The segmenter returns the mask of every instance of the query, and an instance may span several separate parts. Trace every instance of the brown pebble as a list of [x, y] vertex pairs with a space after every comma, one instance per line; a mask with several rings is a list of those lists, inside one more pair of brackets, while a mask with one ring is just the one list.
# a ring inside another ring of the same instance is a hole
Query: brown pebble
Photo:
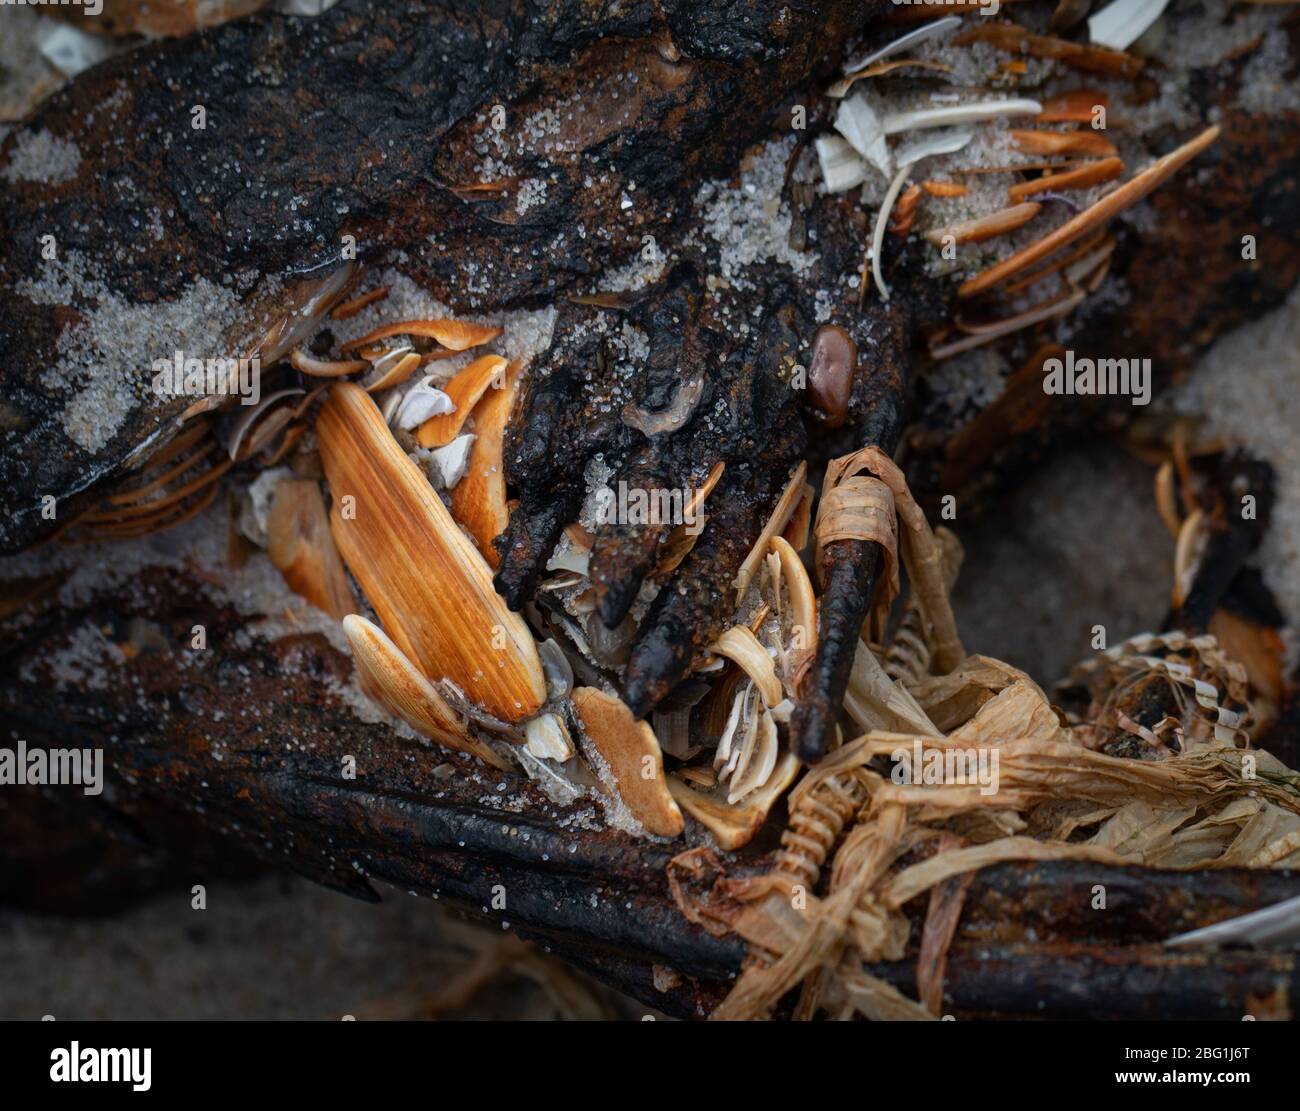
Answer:
[[817, 332], [813, 342], [808, 377], [809, 396], [808, 401], [827, 427], [834, 428], [841, 426], [846, 419], [857, 356], [856, 344], [844, 329], [835, 325], [823, 325]]

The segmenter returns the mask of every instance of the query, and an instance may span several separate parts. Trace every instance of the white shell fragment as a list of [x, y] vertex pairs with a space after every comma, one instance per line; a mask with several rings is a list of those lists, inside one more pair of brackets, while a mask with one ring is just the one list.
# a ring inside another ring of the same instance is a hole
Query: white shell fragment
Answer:
[[107, 37], [89, 33], [67, 24], [51, 22], [49, 26], [43, 27], [39, 35], [39, 50], [48, 62], [68, 78], [73, 77], [108, 57], [114, 52], [113, 41]]
[[572, 666], [563, 650], [554, 638], [549, 638], [538, 645], [539, 654], [544, 672], [549, 700], [556, 701], [566, 698], [573, 689], [575, 680]]
[[406, 393], [393, 415], [393, 424], [402, 431], [409, 431], [415, 428], [431, 417], [450, 413], [455, 410], [454, 402], [446, 393], [431, 384], [433, 380], [431, 375], [418, 383]]
[[252, 542], [263, 548], [268, 545], [267, 528], [268, 517], [275, 489], [282, 480], [294, 477], [293, 471], [287, 467], [277, 467], [261, 472], [245, 492], [238, 520], [240, 531]]
[[[921, 109], [892, 113], [884, 118], [882, 125], [886, 136], [910, 130], [956, 125], [1005, 116], [1037, 115], [1043, 112], [1041, 102], [1027, 98], [1011, 98], [1002, 100], [978, 101], [939, 108]], [[900, 151], [897, 156], [900, 165], [904, 160]]]
[[440, 472], [443, 489], [452, 490], [464, 476], [468, 469], [471, 449], [477, 437], [473, 433], [460, 436], [444, 447], [432, 450], [431, 454]]
[[856, 152], [887, 176], [893, 171], [893, 162], [885, 137], [886, 133], [880, 118], [860, 93], [843, 101], [838, 109], [834, 126]]
[[830, 193], [845, 192], [863, 183], [865, 179], [867, 164], [853, 149], [845, 139], [834, 135], [825, 135], [815, 141], [816, 150], [826, 189]]
[[1114, 0], [1114, 2], [1088, 18], [1089, 37], [1092, 43], [1117, 50], [1125, 50], [1146, 32], [1163, 13], [1169, 0]]
[[553, 713], [548, 712], [538, 715], [524, 725], [525, 747], [535, 757], [562, 763], [572, 758], [576, 751], [570, 734], [562, 719]]

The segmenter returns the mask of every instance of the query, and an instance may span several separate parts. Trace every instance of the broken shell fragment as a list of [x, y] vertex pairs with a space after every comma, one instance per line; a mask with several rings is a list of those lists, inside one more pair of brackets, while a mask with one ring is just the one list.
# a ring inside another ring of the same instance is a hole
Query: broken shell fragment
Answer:
[[764, 823], [771, 808], [792, 783], [799, 770], [799, 761], [793, 754], [787, 753], [780, 758], [765, 784], [736, 805], [728, 803], [718, 787], [708, 793], [696, 790], [676, 775], [668, 777], [668, 787], [677, 803], [693, 818], [709, 829], [720, 847], [726, 851], [736, 851], [751, 841]]
[[436, 415], [451, 412], [455, 404], [443, 391], [432, 385], [432, 376], [429, 376], [408, 390], [397, 405], [396, 409], [391, 418], [391, 422], [402, 431], [410, 431]]
[[649, 724], [635, 719], [626, 705], [618, 698], [591, 687], [577, 687], [572, 694], [572, 701], [581, 722], [584, 735], [607, 770], [621, 799], [636, 820], [649, 832], [658, 836], [675, 837], [684, 830], [684, 819], [669, 790], [664, 771], [660, 746]]
[[449, 444], [433, 451], [432, 455], [439, 472], [442, 488], [448, 490], [453, 490], [464, 476], [468, 468], [471, 450], [476, 438], [474, 434], [466, 434], [458, 437]]
[[429, 680], [448, 679], [491, 715], [513, 723], [534, 715], [546, 699], [545, 682], [534, 639], [520, 615], [512, 613], [493, 588], [490, 570], [421, 473], [397, 443], [372, 399], [357, 385], [345, 382], [334, 385], [316, 423], [320, 450], [333, 499], [330, 524], [341, 554], [396, 644]]
[[479, 551], [491, 567], [497, 568], [500, 558], [492, 542], [505, 529], [509, 516], [507, 503], [503, 457], [505, 432], [525, 364], [517, 361], [506, 368], [504, 388], [490, 390], [475, 408], [475, 439], [467, 472], [452, 492], [452, 514], [472, 535]]
[[509, 770], [509, 764], [491, 748], [471, 735], [466, 724], [383, 630], [362, 616], [352, 613], [343, 619], [343, 628], [352, 651], [360, 685], [364, 693], [423, 735], [449, 748], [470, 753], [503, 770]]
[[289, 587], [317, 608], [341, 620], [356, 609], [356, 601], [330, 531], [327, 513], [319, 485], [315, 480], [285, 478], [275, 486], [266, 520], [266, 533], [270, 560], [281, 573]]
[[496, 339], [503, 332], [501, 327], [478, 325], [456, 320], [442, 319], [438, 320], [415, 320], [398, 322], [380, 327], [343, 345], [343, 350], [356, 350], [381, 339], [400, 335], [433, 338], [450, 351], [461, 351]]
[[300, 372], [312, 377], [340, 377], [366, 370], [369, 364], [363, 360], [330, 360], [315, 358], [300, 348], [296, 348], [291, 352], [290, 359], [291, 365]]
[[261, 399], [259, 403], [249, 408], [239, 416], [231, 430], [228, 449], [230, 459], [237, 462], [247, 459], [267, 442], [268, 436], [252, 437], [249, 432], [255, 425], [275, 417], [273, 410], [280, 408], [286, 410], [281, 419], [280, 428], [293, 417], [293, 409], [279, 404], [286, 397], [304, 395], [306, 391], [299, 388], [290, 388], [273, 393]]
[[498, 355], [485, 355], [473, 361], [448, 382], [444, 392], [451, 402], [452, 408], [441, 412], [425, 421], [419, 428], [418, 439], [421, 446], [427, 448], [445, 446], [455, 439], [475, 406], [495, 379], [501, 376], [507, 361]]
[[735, 662], [753, 680], [761, 695], [766, 706], [771, 707], [780, 702], [784, 696], [773, 662], [767, 651], [748, 626], [736, 625], [726, 630], [712, 645], [710, 650]]
[[802, 650], [810, 652], [815, 649], [817, 637], [817, 619], [815, 594], [811, 579], [798, 553], [785, 538], [779, 536], [772, 538], [771, 547], [779, 560], [782, 579], [782, 588], [788, 601], [791, 627], [796, 635], [802, 630]]
[[363, 384], [367, 392], [374, 393], [403, 384], [414, 372], [421, 362], [420, 355], [413, 351], [400, 355], [395, 352], [384, 356], [375, 363], [373, 373]]
[[540, 759], [546, 759], [563, 764], [577, 754], [567, 727], [558, 715], [547, 712], [529, 720], [524, 726], [525, 746], [532, 755]]

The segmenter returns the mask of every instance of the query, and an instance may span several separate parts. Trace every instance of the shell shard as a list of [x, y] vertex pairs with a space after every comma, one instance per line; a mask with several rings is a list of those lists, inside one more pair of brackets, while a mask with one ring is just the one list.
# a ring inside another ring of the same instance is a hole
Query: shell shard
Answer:
[[498, 376], [502, 376], [507, 361], [498, 355], [485, 355], [475, 360], [458, 373], [446, 384], [445, 392], [454, 406], [450, 411], [432, 416], [420, 426], [418, 436], [420, 446], [427, 448], [442, 447], [452, 442], [459, 434], [474, 407]]
[[494, 569], [499, 565], [500, 558], [492, 542], [505, 529], [509, 516], [503, 458], [505, 429], [509, 421], [524, 364], [517, 362], [506, 367], [504, 388], [490, 390], [475, 409], [475, 439], [466, 474], [455, 487], [452, 496], [452, 515], [471, 533], [481, 554]]
[[289, 587], [319, 609], [341, 620], [356, 609], [356, 601], [330, 530], [328, 517], [319, 484], [311, 479], [284, 479], [276, 485], [267, 517], [266, 530], [270, 560], [282, 574]]
[[373, 400], [358, 386], [346, 382], [333, 387], [316, 425], [321, 455], [333, 498], [331, 527], [340, 552], [395, 643], [428, 680], [449, 680], [492, 716], [514, 723], [535, 714], [546, 700], [545, 681], [535, 642], [522, 618], [510, 611], [493, 587], [490, 569], [419, 471], [398, 445]]
[[351, 648], [360, 686], [364, 693], [423, 735], [447, 747], [470, 753], [503, 770], [508, 769], [509, 764], [486, 744], [471, 735], [466, 724], [383, 630], [362, 616], [352, 613], [343, 619], [343, 628]]
[[628, 707], [618, 698], [591, 687], [578, 687], [572, 693], [572, 700], [585, 736], [612, 778], [619, 797], [635, 819], [649, 832], [658, 836], [675, 837], [685, 829], [683, 816], [669, 789], [664, 771], [660, 747], [650, 726], [634, 719]]

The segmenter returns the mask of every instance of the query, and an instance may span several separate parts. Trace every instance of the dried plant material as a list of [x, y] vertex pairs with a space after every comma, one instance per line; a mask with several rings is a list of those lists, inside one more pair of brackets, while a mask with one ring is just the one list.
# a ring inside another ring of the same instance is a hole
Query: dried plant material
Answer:
[[1023, 680], [1030, 681], [1025, 673], [1000, 661], [976, 654], [967, 657], [952, 671], [944, 675], [924, 677], [910, 687], [911, 692], [940, 731], [945, 733], [956, 728], [975, 717], [981, 707], [998, 693]]
[[1022, 226], [1038, 214], [1041, 209], [1040, 203], [1030, 202], [1016, 205], [969, 220], [927, 231], [924, 238], [937, 246], [942, 246], [950, 238], [955, 244], [984, 241]]
[[1183, 523], [1176, 540], [1172, 598], [1175, 609], [1181, 609], [1191, 588], [1195, 573], [1208, 538], [1208, 521], [1204, 512], [1198, 508], [1194, 508]]
[[[1042, 319], [1061, 314], [1061, 306], [1067, 306], [1066, 311], [1073, 308], [1081, 299], [1083, 291], [1075, 290], [1073, 294], [1068, 287], [1054, 296], [1009, 317], [981, 320], [973, 320], [962, 314], [955, 316], [953, 322], [957, 329], [969, 336], [995, 337], [1019, 330]], [[953, 348], [960, 346], [955, 343], [932, 349], [932, 354], [942, 352], [944, 356], [953, 353]]]
[[683, 513], [684, 519], [695, 521], [693, 527], [683, 524], [675, 526], [661, 547], [658, 559], [649, 576], [652, 579], [661, 579], [671, 574], [692, 550], [707, 524], [708, 518], [702, 511], [708, 497], [724, 473], [726, 463], [719, 461], [713, 465], [703, 484], [692, 491]]
[[707, 828], [723, 851], [734, 852], [748, 844], [762, 827], [771, 808], [791, 784], [799, 770], [799, 762], [791, 753], [785, 753], [778, 760], [773, 770], [762, 787], [752, 792], [739, 805], [732, 805], [716, 791], [706, 793], [695, 789], [673, 774], [668, 777], [668, 785], [674, 799], [684, 811]]
[[1014, 24], [982, 22], [958, 35], [953, 41], [954, 45], [963, 46], [975, 43], [986, 43], [1006, 52], [1059, 61], [1069, 67], [1080, 71], [1110, 76], [1135, 77], [1141, 72], [1144, 64], [1142, 59], [1124, 53], [1093, 45], [1086, 46], [1051, 36], [1033, 34]]
[[1044, 110], [1038, 115], [1036, 123], [1092, 123], [1098, 106], [1109, 113], [1110, 101], [1109, 95], [1099, 90], [1085, 88], [1073, 90], [1050, 98], [1044, 102]]
[[1139, 39], [1160, 17], [1170, 0], [1113, 0], [1108, 5], [1088, 18], [1089, 37], [1093, 43], [1116, 50], [1125, 50]]
[[1001, 292], [1005, 295], [1015, 294], [1062, 270], [1082, 265], [1090, 269], [1095, 263], [1091, 260], [1105, 258], [1114, 248], [1116, 241], [1101, 230], [1086, 238], [1069, 250], [1061, 254], [1004, 286]]
[[684, 820], [665, 779], [660, 747], [649, 725], [633, 718], [632, 713], [620, 699], [592, 687], [577, 687], [572, 693], [573, 705], [581, 721], [584, 736], [591, 744], [612, 781], [610, 785], [635, 819], [649, 832], [657, 836], [676, 837], [684, 830]]
[[500, 556], [491, 542], [504, 531], [509, 518], [503, 461], [504, 437], [524, 368], [522, 361], [506, 366], [504, 387], [490, 390], [475, 408], [475, 441], [467, 472], [452, 494], [452, 514], [471, 534], [478, 549], [492, 568], [498, 567]]
[[999, 338], [1030, 327], [1042, 321], [1070, 314], [1087, 296], [1087, 290], [1077, 290], [1071, 293], [1067, 290], [1037, 305], [1003, 319], [974, 327], [967, 325], [967, 336], [930, 348], [930, 357], [938, 361], [953, 357], [964, 352], [990, 343]]
[[878, 729], [893, 732], [909, 732], [927, 735], [937, 734], [939, 730], [907, 688], [889, 676], [866, 644], [859, 639], [844, 702], [845, 710], [857, 725], [864, 730]]
[[448, 382], [444, 391], [452, 400], [454, 408], [451, 412], [434, 416], [419, 427], [418, 439], [421, 446], [427, 448], [444, 446], [457, 437], [473, 409], [494, 381], [504, 388], [504, 371], [508, 361], [498, 355], [485, 355], [473, 361]]
[[1136, 204], [1157, 188], [1185, 164], [1202, 152], [1219, 137], [1219, 126], [1212, 126], [1193, 139], [1159, 159], [1118, 188], [1041, 239], [991, 267], [976, 277], [963, 283], [958, 292], [959, 297], [973, 296], [999, 283], [1004, 279], [1107, 222], [1115, 216]]
[[405, 383], [420, 365], [421, 361], [419, 354], [412, 351], [398, 358], [386, 361], [387, 365], [382, 369], [376, 365], [376, 376], [365, 383], [363, 388], [369, 393], [376, 393]]
[[330, 314], [332, 320], [345, 320], [354, 316], [362, 310], [370, 305], [387, 298], [391, 287], [387, 285], [383, 285], [358, 296], [351, 300], [335, 307]]
[[953, 169], [949, 172], [965, 176], [997, 174], [1015, 174], [1044, 171], [1051, 172], [1063, 172], [1076, 167], [1079, 163], [1067, 160], [1065, 161], [1049, 161], [1025, 162], [992, 166], [983, 166]]
[[469, 753], [502, 770], [509, 770], [509, 764], [488, 745], [472, 736], [465, 721], [458, 716], [428, 680], [383, 630], [360, 615], [352, 614], [343, 618], [343, 628], [351, 648], [360, 686], [366, 694], [421, 734], [448, 748]]
[[768, 550], [772, 538], [782, 532], [789, 522], [801, 497], [807, 472], [807, 461], [800, 461], [787, 483], [763, 529], [738, 571], [735, 580], [737, 606], [741, 603]]
[[[887, 675], [908, 687], [917, 684], [928, 674], [931, 660], [930, 636], [923, 614], [914, 595], [909, 595], [881, 663]], [[953, 589], [964, 554], [960, 541], [951, 530], [941, 526], [935, 529], [935, 536], [942, 549], [946, 585], [949, 592]]]
[[533, 715], [547, 698], [544, 677], [533, 638], [522, 618], [509, 610], [492, 585], [491, 571], [415, 465], [400, 448], [371, 398], [355, 385], [346, 382], [334, 385], [317, 421], [318, 441], [333, 500], [331, 527], [340, 551], [392, 639], [429, 680], [447, 679], [492, 716], [514, 723]]
[[717, 773], [710, 768], [701, 766], [681, 767], [674, 775], [691, 786], [700, 788], [704, 791], [710, 791], [717, 783]]
[[272, 563], [282, 574], [288, 587], [318, 608], [340, 620], [356, 610], [356, 601], [330, 531], [327, 513], [319, 485], [315, 480], [285, 479], [276, 484], [267, 519], [268, 554]]
[[1030, 129], [1013, 129], [1008, 132], [1018, 146], [1027, 153], [1045, 155], [1082, 154], [1105, 156], [1116, 155], [1116, 147], [1104, 135], [1092, 130], [1080, 130], [1064, 132]]
[[545, 712], [531, 719], [524, 725], [525, 746], [532, 755], [540, 759], [546, 759], [563, 764], [577, 754], [567, 727], [562, 718], [553, 713]]
[[[1040, 102], [1027, 98], [1011, 98], [1002, 100], [979, 101], [936, 108], [910, 110], [891, 114], [883, 119], [882, 124], [885, 135], [892, 135], [911, 130], [954, 126], [1009, 116], [1038, 115], [1044, 109]], [[898, 162], [903, 163], [901, 153]]]
[[900, 591], [897, 515], [892, 490], [876, 476], [850, 472], [846, 461], [852, 457], [843, 457], [830, 463], [825, 474], [815, 530], [815, 563], [824, 585], [825, 549], [829, 544], [842, 540], [874, 541], [881, 549], [885, 563], [884, 573], [879, 576], [873, 608], [877, 620], [886, 614]]
[[915, 222], [919, 204], [923, 191], [919, 184], [913, 184], [900, 196], [893, 209], [892, 220], [889, 230], [891, 234], [904, 238], [909, 234]]
[[[917, 994], [920, 1001], [931, 1014], [938, 1016], [943, 1012], [943, 988], [947, 952], [955, 935], [964, 901], [975, 874], [971, 871], [963, 876], [951, 878], [931, 889], [929, 903], [923, 929], [917, 965]], [[941, 852], [961, 847], [961, 839], [948, 833], [940, 836], [939, 848]]]
[[827, 95], [832, 98], [844, 98], [856, 82], [863, 79], [886, 75], [900, 69], [907, 68], [920, 69], [937, 72], [951, 72], [951, 66], [941, 62], [917, 59], [900, 59], [891, 61], [883, 61], [872, 64], [848, 74], [842, 79], [831, 85], [827, 90]]
[[900, 169], [890, 184], [882, 201], [875, 222], [870, 252], [872, 277], [883, 301], [889, 301], [890, 291], [884, 281], [881, 265], [884, 237], [894, 203], [914, 166], [925, 158], [954, 152], [966, 146], [974, 136], [970, 129], [955, 129], [951, 132], [921, 139], [898, 151], [897, 159]]
[[342, 346], [343, 351], [355, 350], [377, 341], [395, 336], [421, 337], [432, 338], [450, 351], [457, 352], [492, 341], [500, 336], [503, 329], [497, 326], [478, 325], [452, 319], [401, 321], [382, 326], [365, 335], [349, 341]]
[[772, 659], [752, 631], [745, 625], [736, 625], [726, 630], [710, 647], [710, 651], [730, 659], [743, 669], [755, 684], [766, 706], [770, 708], [781, 702], [784, 696]]
[[1068, 172], [1052, 174], [1014, 185], [1009, 188], [1010, 199], [1019, 202], [1030, 196], [1043, 192], [1054, 192], [1071, 189], [1088, 188], [1117, 178], [1124, 171], [1124, 164], [1121, 158], [1113, 157], [1096, 160]]
[[295, 348], [290, 355], [291, 365], [298, 371], [311, 377], [339, 377], [360, 372], [369, 368], [369, 364], [363, 360], [329, 360], [315, 358], [300, 348]]
[[965, 196], [968, 192], [968, 188], [965, 184], [952, 182], [943, 182], [927, 179], [922, 184], [922, 188], [932, 196], [944, 198], [952, 198]]

